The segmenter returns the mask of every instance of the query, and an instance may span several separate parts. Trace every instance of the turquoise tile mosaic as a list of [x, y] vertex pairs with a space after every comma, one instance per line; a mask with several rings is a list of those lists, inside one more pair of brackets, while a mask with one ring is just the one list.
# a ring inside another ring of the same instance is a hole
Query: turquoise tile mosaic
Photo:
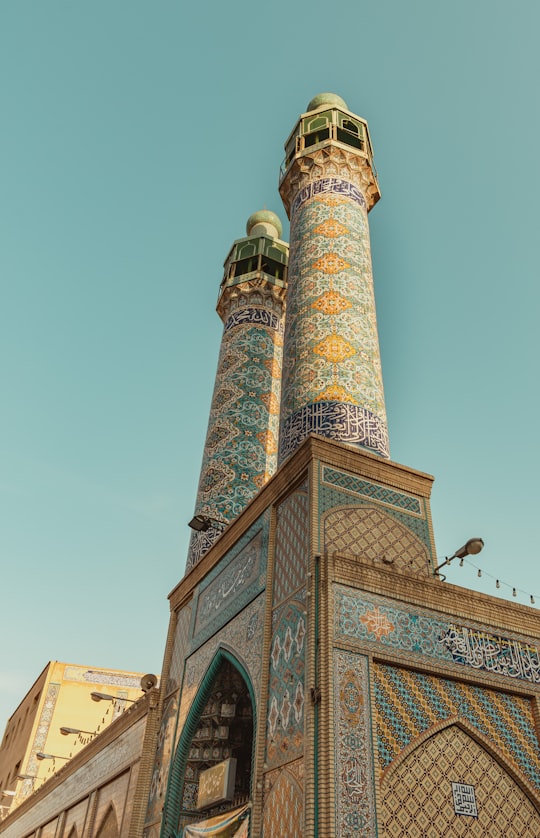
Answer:
[[[256, 322], [249, 315], [252, 309], [235, 311], [235, 323], [228, 321], [224, 332], [213, 397], [196, 504], [196, 512], [225, 523], [235, 519], [274, 472], [277, 465], [283, 322], [277, 315], [267, 324], [261, 313]], [[219, 524], [205, 532], [192, 533], [187, 569], [191, 568], [212, 545], [221, 532]]]
[[441, 720], [457, 717], [465, 719], [492, 742], [495, 746], [529, 781], [538, 786], [540, 782], [540, 756], [531, 700], [499, 691], [382, 664], [374, 664], [374, 686], [377, 715], [377, 749], [380, 768], [385, 770], [402, 750], [420, 735]]
[[289, 456], [310, 432], [364, 447], [385, 457], [389, 456], [387, 427], [376, 320], [366, 202], [359, 185], [338, 177], [325, 177], [305, 183], [292, 202], [288, 300], [285, 336], [280, 439], [280, 461]]
[[270, 671], [267, 717], [266, 764], [269, 768], [274, 768], [302, 756], [304, 751], [304, 715], [305, 693], [304, 680], [305, 660], [306, 614], [302, 603], [291, 600], [275, 612], [275, 624], [271, 643], [269, 667]]
[[375, 807], [374, 779], [368, 659], [362, 655], [335, 649], [333, 665], [334, 677], [334, 766], [336, 781], [336, 836], [355, 838], [374, 838], [377, 834]]
[[431, 611], [401, 604], [395, 601], [336, 584], [334, 594], [334, 628], [336, 638], [369, 643], [417, 655], [419, 660], [426, 656], [437, 660], [505, 678], [524, 681], [532, 685], [540, 685], [540, 649], [525, 639], [510, 635], [499, 635], [485, 625], [471, 623], [464, 625]]
[[268, 513], [249, 529], [229, 552], [205, 578], [195, 592], [193, 610], [191, 650], [198, 647], [227, 622], [264, 589], [266, 581], [266, 568], [268, 544]]
[[324, 466], [322, 472], [322, 481], [329, 484], [345, 489], [350, 492], [361, 496], [379, 501], [384, 504], [419, 515], [424, 511], [420, 500], [416, 497], [399, 492], [369, 481], [364, 480], [354, 475]]
[[307, 483], [289, 496], [278, 506], [276, 516], [277, 523], [274, 568], [273, 607], [284, 601], [305, 585], [309, 557], [308, 522], [308, 506]]

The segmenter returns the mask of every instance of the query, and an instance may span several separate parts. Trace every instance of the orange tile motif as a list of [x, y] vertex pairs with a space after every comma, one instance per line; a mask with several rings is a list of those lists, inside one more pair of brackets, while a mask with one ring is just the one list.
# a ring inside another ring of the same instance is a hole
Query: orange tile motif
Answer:
[[319, 270], [324, 273], [333, 275], [350, 267], [350, 264], [342, 258], [336, 253], [326, 253], [315, 261], [312, 266], [315, 270]]
[[340, 335], [335, 334], [327, 336], [319, 343], [314, 347], [313, 351], [317, 354], [323, 357], [329, 362], [335, 364], [343, 361], [354, 356], [356, 352], [355, 348], [346, 340]]
[[313, 233], [325, 236], [331, 238], [336, 238], [349, 233], [349, 228], [332, 218], [329, 218], [313, 229]]
[[377, 640], [393, 631], [395, 627], [393, 623], [390, 622], [385, 614], [381, 612], [377, 605], [373, 610], [362, 615], [360, 619], [366, 626], [368, 631], [374, 634]]
[[340, 294], [332, 290], [321, 296], [312, 304], [312, 308], [328, 315], [335, 315], [340, 313], [351, 307], [352, 303]]

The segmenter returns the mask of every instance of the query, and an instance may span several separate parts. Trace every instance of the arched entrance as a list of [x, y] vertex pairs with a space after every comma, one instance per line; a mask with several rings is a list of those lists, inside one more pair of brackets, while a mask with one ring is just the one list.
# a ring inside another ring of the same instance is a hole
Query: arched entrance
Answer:
[[[220, 649], [210, 665], [193, 702], [185, 723], [174, 758], [168, 792], [165, 804], [162, 833], [163, 838], [172, 838], [186, 825], [235, 809], [250, 800], [255, 722], [255, 704], [253, 691], [250, 680], [244, 668], [232, 654], [224, 649]], [[234, 787], [230, 800], [201, 809], [197, 808], [201, 775], [207, 770], [230, 759], [236, 760]]]
[[452, 724], [439, 732], [427, 737], [394, 768], [390, 768], [382, 784], [382, 834], [398, 838], [441, 838], [448, 836], [477, 836], [481, 838], [537, 838], [540, 834], [540, 814], [532, 800], [518, 784], [508, 769], [459, 724]]

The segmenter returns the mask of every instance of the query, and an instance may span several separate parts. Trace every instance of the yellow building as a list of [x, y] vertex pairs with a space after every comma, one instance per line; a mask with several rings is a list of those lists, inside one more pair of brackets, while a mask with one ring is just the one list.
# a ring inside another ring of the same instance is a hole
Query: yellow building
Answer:
[[[3, 792], [1, 812], [3, 816], [15, 808], [91, 741], [128, 707], [142, 696], [141, 679], [143, 674], [110, 669], [94, 668], [51, 660], [45, 667], [8, 721], [0, 749], [0, 788]], [[112, 698], [98, 700], [98, 693]]]

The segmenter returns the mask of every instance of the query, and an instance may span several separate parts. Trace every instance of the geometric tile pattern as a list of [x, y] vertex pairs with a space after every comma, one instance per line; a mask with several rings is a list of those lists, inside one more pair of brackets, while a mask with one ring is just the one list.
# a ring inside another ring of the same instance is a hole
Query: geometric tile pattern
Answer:
[[[431, 727], [442, 720], [460, 716], [493, 742], [508, 762], [520, 771], [536, 786], [540, 786], [540, 751], [535, 727], [531, 700], [490, 689], [381, 664], [373, 666], [377, 715], [378, 758], [381, 769], [387, 768], [403, 749]], [[457, 782], [469, 782], [458, 778]]]
[[150, 822], [159, 815], [163, 806], [172, 753], [175, 745], [174, 738], [179, 698], [179, 690], [183, 676], [185, 659], [188, 647], [188, 640], [191, 612], [191, 602], [178, 613], [168, 678], [165, 688], [165, 698], [162, 713], [158, 741], [152, 774], [151, 786], [145, 820]]
[[540, 650], [529, 641], [509, 634], [503, 637], [493, 634], [487, 625], [477, 624], [460, 625], [432, 611], [403, 604], [386, 598], [336, 584], [335, 589], [334, 629], [336, 637], [345, 639], [349, 642], [374, 643], [404, 651], [419, 658], [429, 656], [448, 663], [467, 667], [476, 672], [481, 671], [534, 684], [540, 684]]
[[[27, 773], [33, 775], [37, 775], [38, 763], [35, 753], [44, 749], [47, 739], [50, 725], [60, 690], [60, 684], [52, 682], [50, 682], [45, 700], [33, 740], [31, 755], [28, 761], [26, 769]], [[35, 781], [29, 780], [25, 780], [20, 794], [24, 797], [28, 796], [35, 790], [33, 787]]]
[[265, 564], [263, 560], [263, 533], [259, 526], [259, 530], [253, 535], [253, 527], [250, 531], [248, 540], [242, 538], [240, 545], [236, 545], [214, 571], [206, 577], [201, 585], [197, 601], [193, 632], [192, 648], [205, 640], [225, 623], [249, 601], [261, 591], [265, 582]]
[[282, 602], [305, 583], [308, 563], [308, 503], [307, 486], [288, 496], [278, 507], [277, 516], [273, 602], [273, 607]]
[[281, 769], [267, 773], [265, 778], [262, 838], [304, 838], [303, 776], [303, 758]]
[[324, 549], [329, 552], [342, 552], [356, 555], [401, 569], [426, 575], [429, 571], [429, 556], [423, 543], [408, 529], [385, 511], [371, 507], [358, 507], [338, 510], [327, 514], [324, 524]]
[[[276, 470], [279, 426], [279, 414], [273, 407], [280, 401], [283, 328], [280, 312], [266, 311], [266, 298], [261, 297], [259, 306], [246, 305], [243, 319], [241, 309], [235, 310], [235, 322], [230, 322], [223, 334], [206, 439], [195, 511], [199, 515], [205, 515], [224, 523], [234, 520]], [[186, 569], [190, 569], [212, 545], [223, 529], [220, 524], [203, 532], [193, 532]], [[256, 319], [253, 314], [257, 307], [262, 314]], [[271, 296], [267, 302], [270, 309], [275, 305]], [[245, 290], [246, 297], [254, 290], [247, 286]]]
[[338, 471], [326, 465], [323, 469], [322, 480], [327, 483], [346, 489], [350, 492], [362, 495], [416, 514], [421, 514], [422, 510], [418, 499], [414, 497], [361, 479], [353, 475]]
[[368, 661], [365, 656], [339, 650], [334, 650], [334, 723], [336, 794], [336, 836], [343, 838], [354, 836], [369, 838], [376, 837], [374, 782], [370, 713]]
[[[414, 513], [401, 512], [395, 507], [385, 504], [386, 512], [413, 532], [426, 546], [431, 553], [431, 543], [427, 520], [423, 517], [419, 517]], [[351, 495], [348, 489], [344, 490], [332, 488], [321, 482], [319, 490], [319, 510], [320, 516], [330, 509], [342, 506], [351, 507]], [[356, 494], [354, 504], [359, 507], [366, 506], [372, 507], [377, 504], [384, 502], [381, 500], [367, 500]]]
[[182, 678], [188, 640], [188, 636], [191, 614], [191, 602], [178, 613], [174, 639], [173, 648], [165, 693], [166, 696], [179, 687]]
[[154, 762], [149, 799], [146, 814], [146, 820], [149, 821], [157, 817], [163, 807], [173, 747], [174, 733], [178, 707], [178, 694], [174, 694], [165, 700], [163, 707], [157, 747]]
[[280, 610], [271, 642], [270, 653], [270, 674], [267, 719], [266, 762], [269, 768], [284, 764], [303, 755], [304, 747], [304, 679], [306, 620], [304, 608], [300, 603], [291, 600]]
[[292, 453], [309, 432], [368, 448], [385, 457], [389, 456], [388, 439], [375, 309], [367, 212], [364, 197], [357, 186], [344, 179], [334, 177], [308, 183], [294, 199], [291, 214], [291, 240], [282, 391], [280, 461]]
[[[503, 766], [477, 742], [458, 726], [451, 725], [421, 743], [382, 783], [382, 834], [396, 838], [436, 838], [466, 836], [482, 836], [486, 838], [537, 838], [540, 834], [540, 815], [531, 801]], [[456, 814], [452, 794], [452, 781], [473, 786], [478, 816]]]

